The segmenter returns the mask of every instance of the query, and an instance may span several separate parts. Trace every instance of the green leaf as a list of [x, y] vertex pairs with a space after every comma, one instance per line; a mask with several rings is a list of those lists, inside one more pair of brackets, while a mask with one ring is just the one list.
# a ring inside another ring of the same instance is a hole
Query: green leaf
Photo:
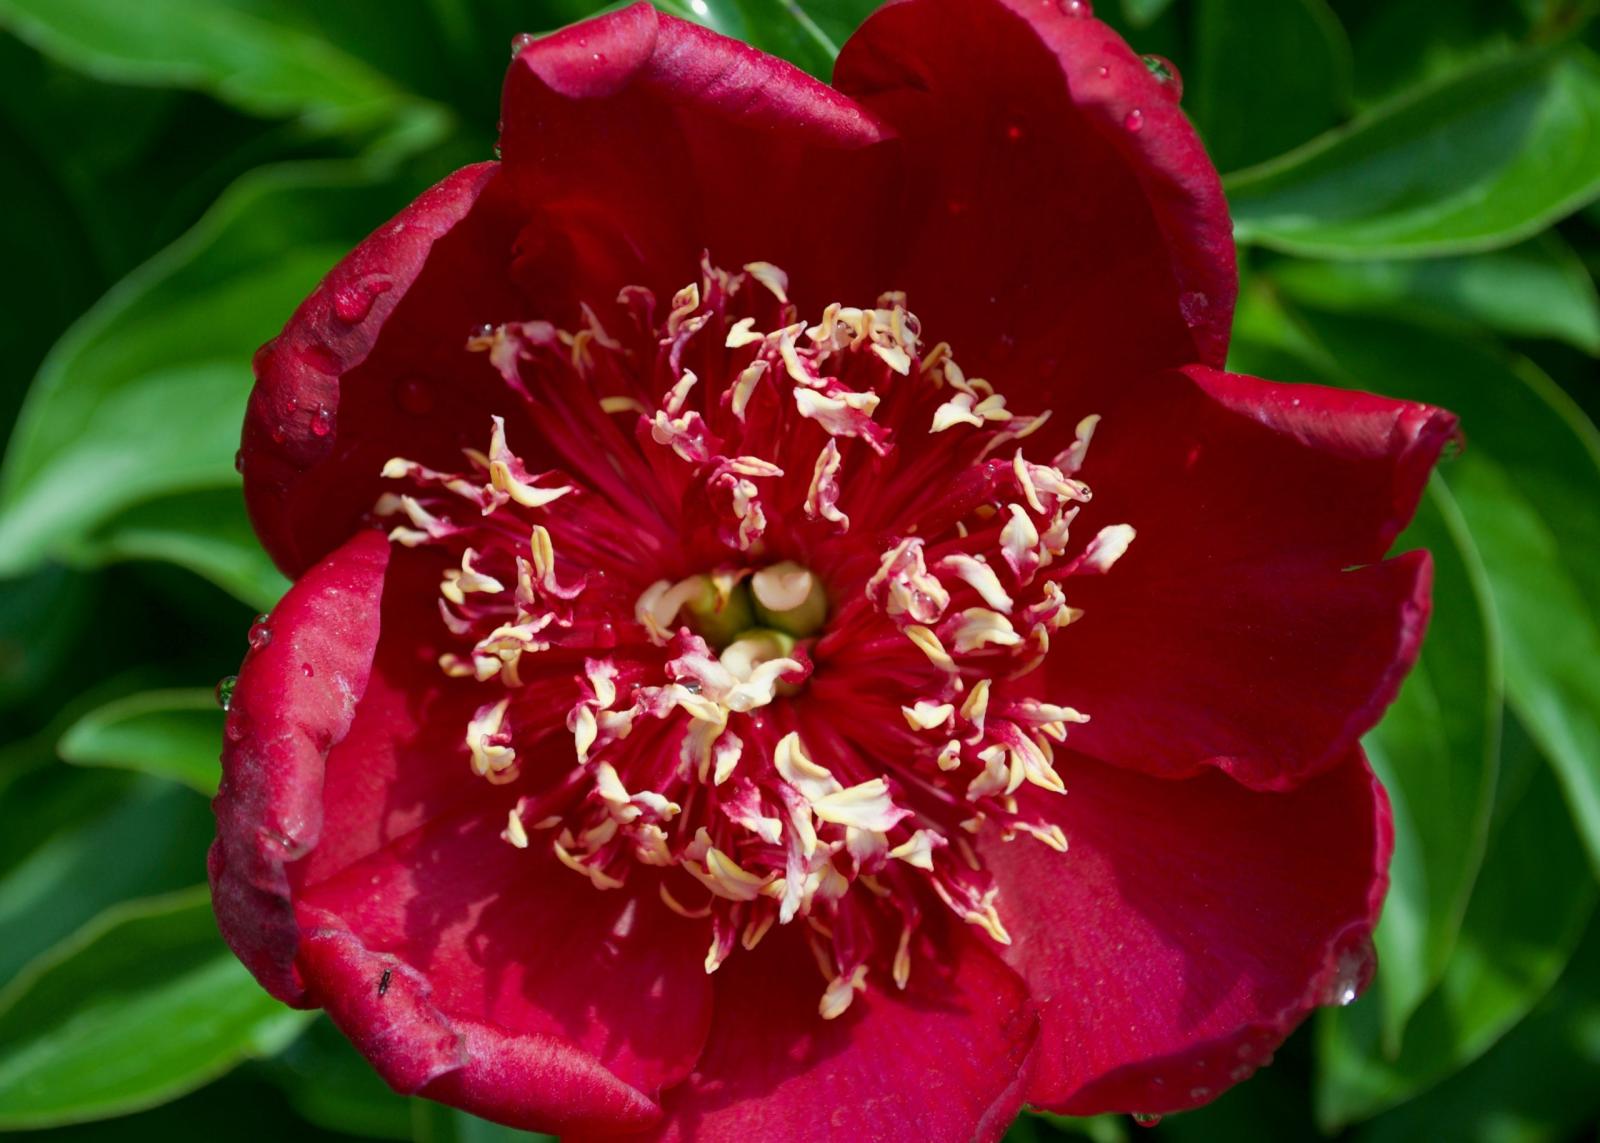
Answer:
[[118, 515], [68, 553], [73, 563], [95, 565], [124, 560], [155, 560], [169, 562], [187, 568], [260, 611], [270, 610], [290, 584], [263, 550], [249, 522], [238, 487], [187, 492], [136, 505]]
[[655, 0], [657, 7], [673, 15], [700, 23], [714, 30], [785, 59], [825, 82], [830, 77], [838, 46], [807, 11], [808, 5], [792, 0]]
[[1384, 980], [1381, 995], [1384, 1046], [1397, 1051], [1406, 1020], [1439, 980], [1453, 949], [1486, 843], [1499, 757], [1502, 689], [1500, 637], [1484, 568], [1461, 513], [1441, 480], [1435, 477], [1413, 523], [1397, 542], [1396, 550], [1426, 548], [1434, 554], [1433, 615], [1421, 656], [1380, 725], [1366, 737], [1367, 752], [1388, 793], [1393, 807], [1396, 834], [1390, 891], [1375, 938]]
[[1377, 3], [1352, 4], [1341, 2], [1354, 47], [1356, 95], [1364, 105], [1372, 105], [1407, 89], [1444, 78], [1463, 69], [1509, 54], [1529, 38], [1528, 20], [1517, 9], [1518, 5], [1504, 0], [1458, 0], [1444, 5], [1435, 0], [1383, 0]]
[[208, 796], [215, 794], [220, 775], [219, 756], [223, 739], [224, 714], [210, 690], [171, 690], [148, 692], [116, 700], [85, 715], [68, 730], [57, 746], [64, 760], [83, 766], [102, 766], [134, 770], [182, 783]]
[[1195, 14], [1196, 62], [1186, 101], [1216, 166], [1228, 172], [1270, 159], [1334, 126], [1343, 119], [1350, 101], [1350, 49], [1339, 21], [1323, 0], [1202, 0]]
[[309, 1121], [325, 1129], [374, 1138], [411, 1140], [413, 1131], [413, 1100], [396, 1094], [325, 1016], [317, 1018], [284, 1052], [259, 1066], [261, 1071], [282, 1089], [297, 1112]]
[[413, 1118], [413, 1138], [416, 1143], [531, 1143], [555, 1139], [551, 1136], [522, 1131], [490, 1122], [461, 1111], [428, 1101], [419, 1099], [412, 1102]]
[[[9, 712], [34, 701], [63, 674], [71, 673], [83, 645], [84, 634], [92, 618], [98, 587], [89, 577], [51, 566], [24, 577], [0, 582], [0, 709]], [[12, 732], [19, 728], [13, 719]]]
[[200, 1086], [244, 1058], [277, 1052], [305, 1026], [310, 1014], [291, 1011], [263, 992], [218, 936], [204, 886], [179, 893], [118, 905], [26, 968], [0, 995], [0, 1129], [19, 1130], [99, 1119], [153, 1106]]
[[109, 0], [0, 0], [0, 24], [45, 54], [101, 80], [134, 85], [201, 90], [244, 111], [267, 118], [295, 118], [316, 133], [337, 133], [386, 128], [409, 140], [402, 150], [427, 144], [438, 137], [445, 123], [438, 108], [407, 95], [375, 71], [318, 37], [271, 18], [256, 5], [230, 0], [141, 0], [136, 5]]
[[1171, 5], [1172, 0], [1121, 0], [1121, 7], [1127, 21], [1136, 28], [1145, 27], [1156, 22]]
[[1534, 240], [1508, 249], [1460, 258], [1377, 261], [1285, 261], [1272, 267], [1271, 278], [1290, 299], [1318, 308], [1348, 313], [1374, 313], [1454, 322], [1461, 327], [1487, 327], [1512, 336], [1558, 338], [1592, 355], [1600, 355], [1600, 300], [1593, 278], [1572, 250], [1555, 232], [1547, 232]]
[[1532, 743], [1512, 723], [1507, 729], [1502, 777], [1488, 849], [1453, 955], [1439, 985], [1410, 1020], [1398, 1052], [1388, 1056], [1381, 1048], [1382, 1005], [1373, 994], [1385, 987], [1381, 970], [1369, 994], [1353, 1007], [1323, 1013], [1318, 1027], [1319, 1073], [1315, 1104], [1325, 1130], [1366, 1119], [1431, 1087], [1488, 1050], [1546, 994], [1568, 964], [1593, 913], [1599, 888], [1583, 867], [1581, 845], [1563, 805], [1560, 789]]
[[101, 910], [125, 898], [166, 892], [195, 883], [205, 877], [205, 854], [216, 828], [207, 803], [192, 791], [164, 781], [110, 772], [83, 771], [57, 763], [30, 772], [8, 785], [0, 802], [0, 891], [0, 981], [9, 980], [24, 963], [93, 918]]
[[1308, 256], [1338, 258], [1411, 257], [1464, 253], [1513, 245], [1600, 195], [1600, 64], [1583, 48], [1526, 53], [1467, 72], [1436, 86], [1391, 102], [1279, 159], [1233, 176], [1226, 182], [1238, 240]]
[[1576, 1138], [1600, 1116], [1600, 968], [1600, 925], [1593, 925], [1554, 991], [1489, 1053], [1422, 1096], [1376, 1119], [1356, 1136], [1357, 1143], [1410, 1143], [1422, 1139], [1447, 1139], [1459, 1143], [1558, 1143]]
[[1600, 434], [1564, 392], [1527, 360], [1497, 354], [1470, 341], [1407, 323], [1367, 316], [1360, 319], [1308, 310], [1299, 312], [1300, 327], [1318, 344], [1330, 379], [1451, 408], [1460, 416], [1468, 447], [1444, 474], [1483, 558], [1491, 594], [1504, 636], [1506, 685], [1510, 704], [1554, 765], [1595, 868], [1600, 871], [1600, 693], [1600, 499]]
[[190, 233], [114, 288], [54, 347], [30, 392], [0, 474], [0, 574], [14, 574], [35, 566], [51, 552], [68, 552], [134, 504], [180, 492], [237, 488], [233, 460], [250, 383], [249, 355], [273, 334], [332, 264], [404, 200], [408, 187], [372, 184], [357, 169], [325, 164], [257, 169], [235, 185]]

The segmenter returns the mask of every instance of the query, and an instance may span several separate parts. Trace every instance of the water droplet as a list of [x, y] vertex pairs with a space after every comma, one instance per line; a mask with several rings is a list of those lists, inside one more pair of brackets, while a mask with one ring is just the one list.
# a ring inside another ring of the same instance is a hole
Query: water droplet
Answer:
[[1175, 102], [1181, 100], [1183, 89], [1182, 77], [1176, 66], [1170, 60], [1158, 55], [1149, 54], [1142, 56], [1143, 62], [1152, 75], [1161, 85], [1164, 92]]
[[314, 677], [315, 673], [313, 665], [308, 662], [303, 662], [300, 669], [305, 677], [310, 678]]
[[1125, 117], [1123, 123], [1124, 127], [1130, 132], [1138, 133], [1142, 128], [1144, 123], [1144, 116], [1142, 110], [1136, 108], [1130, 111]]
[[1109, 78], [1110, 73], [1110, 66], [1102, 65], [1097, 69], [1097, 73], [1101, 79]]
[[492, 337], [495, 331], [495, 327], [490, 323], [485, 322], [475, 327], [470, 337], [477, 338], [488, 338]]
[[292, 415], [298, 410], [298, 402], [295, 397], [290, 396], [285, 399], [284, 408], [286, 415]]
[[311, 344], [301, 351], [302, 360], [316, 371], [335, 377], [342, 372], [340, 359], [329, 347], [319, 344]]
[[1090, 0], [1057, 0], [1059, 9], [1064, 15], [1078, 18], [1093, 16], [1093, 8]]
[[255, 622], [250, 629], [248, 636], [248, 641], [251, 648], [255, 650], [263, 649], [271, 642], [272, 632], [265, 616], [258, 616]]
[[421, 378], [412, 376], [400, 379], [395, 388], [395, 402], [403, 412], [415, 416], [424, 416], [434, 411], [435, 399], [431, 386]]
[[503, 158], [503, 149], [501, 143], [497, 141], [492, 145], [492, 152], [496, 160]]
[[1021, 140], [1025, 135], [1025, 131], [1021, 125], [1013, 123], [1006, 126], [1005, 131], [1005, 136], [1008, 141], [1017, 142]]
[[221, 679], [216, 685], [214, 694], [219, 706], [226, 712], [230, 709], [234, 692], [238, 682], [238, 676], [230, 675]]
[[1210, 300], [1204, 292], [1191, 291], [1180, 294], [1178, 301], [1181, 316], [1188, 327], [1193, 328], [1203, 323], [1209, 311]]
[[311, 430], [314, 436], [321, 438], [329, 435], [333, 431], [334, 419], [332, 412], [326, 408], [319, 408], [314, 414], [311, 420]]
[[269, 433], [271, 440], [276, 444], [283, 445], [286, 441], [288, 436], [286, 427], [281, 423], [273, 426]]
[[1162, 1119], [1162, 1115], [1151, 1113], [1133, 1113], [1132, 1118], [1133, 1122], [1138, 1126], [1146, 1128], [1154, 1127], [1160, 1123]]
[[383, 275], [373, 275], [341, 287], [335, 293], [333, 303], [334, 312], [338, 319], [348, 324], [355, 324], [365, 319], [370, 312], [376, 298], [390, 290], [393, 285], [393, 280]]
[[234, 461], [234, 465], [236, 472], [243, 473], [245, 465], [245, 457], [242, 449], [236, 450]]
[[1322, 991], [1320, 1002], [1325, 1005], [1347, 1006], [1355, 1001], [1370, 981], [1376, 967], [1376, 954], [1369, 936], [1361, 935], [1343, 943], [1331, 959], [1327, 981]]
[[592, 59], [595, 64], [603, 64], [605, 61], [605, 57], [603, 53], [597, 53], [592, 53]]
[[519, 56], [523, 51], [537, 40], [537, 36], [530, 33], [520, 33], [512, 37], [510, 51], [513, 59]]

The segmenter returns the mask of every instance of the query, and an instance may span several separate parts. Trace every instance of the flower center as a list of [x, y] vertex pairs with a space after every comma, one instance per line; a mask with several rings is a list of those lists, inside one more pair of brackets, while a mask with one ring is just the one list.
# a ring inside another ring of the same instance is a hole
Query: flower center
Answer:
[[733, 275], [705, 264], [701, 281], [678, 292], [663, 320], [646, 290], [623, 290], [618, 319], [604, 326], [590, 308], [576, 333], [538, 322], [504, 324], [470, 340], [510, 385], [517, 406], [494, 418], [487, 451], [467, 450], [465, 472], [445, 473], [396, 458], [383, 471], [401, 485], [378, 502], [397, 544], [445, 553], [440, 590], [444, 672], [487, 689], [464, 734], [472, 771], [504, 789], [507, 843], [542, 847], [601, 889], [652, 887], [671, 908], [708, 926], [707, 971], [778, 926], [800, 924], [823, 972], [822, 1016], [837, 1017], [876, 974], [904, 988], [934, 910], [947, 910], [1001, 944], [1008, 941], [997, 892], [970, 839], [985, 828], [1066, 848], [1066, 837], [1021, 787], [1064, 793], [1053, 750], [1085, 716], [1040, 690], [1053, 639], [1081, 614], [1067, 603], [1071, 577], [1108, 571], [1134, 536], [1126, 525], [1105, 526], [1073, 556], [1070, 529], [1091, 493], [1077, 477], [1098, 418], [1084, 417], [1072, 442], [1047, 464], [1025, 459], [1022, 445], [1049, 417], [1016, 414], [989, 382], [964, 376], [944, 344], [924, 347], [919, 322], [896, 294], [867, 309], [830, 305], [814, 326], [798, 321], [781, 270], [758, 262]]

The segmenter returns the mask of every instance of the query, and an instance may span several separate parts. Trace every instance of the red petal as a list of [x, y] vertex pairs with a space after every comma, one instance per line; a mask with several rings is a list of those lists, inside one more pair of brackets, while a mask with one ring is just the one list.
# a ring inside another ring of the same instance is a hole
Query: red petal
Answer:
[[[435, 1005], [429, 980], [383, 953], [371, 950], [342, 928], [325, 926], [308, 934], [300, 956], [308, 976], [319, 981], [331, 1016], [397, 1091], [425, 1095], [497, 1121], [531, 1130], [596, 1130], [612, 1133], [637, 1130], [656, 1122], [661, 1112], [653, 1101], [612, 1074], [594, 1059], [556, 1036], [508, 1031], [494, 1023], [446, 1014]], [[377, 983], [389, 981], [380, 995]]]
[[1282, 385], [1199, 369], [1145, 379], [1117, 394], [1092, 442], [1083, 474], [1095, 489], [1094, 524], [1129, 522], [1139, 533], [1130, 550], [1106, 576], [1073, 578], [1070, 599], [1086, 616], [1060, 637], [1072, 651], [1047, 661], [1040, 689], [1091, 714], [1092, 721], [1074, 731], [1074, 747], [1106, 760], [1172, 776], [1216, 764], [1255, 788], [1289, 786], [1341, 758], [1380, 717], [1416, 656], [1429, 610], [1430, 569], [1425, 553], [1346, 571], [1381, 556], [1413, 512], [1428, 472], [1455, 426], [1452, 416], [1426, 406], [1311, 386]]
[[[581, 876], [560, 866], [549, 852], [549, 834], [535, 834], [528, 850], [517, 850], [500, 837], [513, 795], [491, 817], [474, 811], [429, 822], [326, 881], [304, 888], [298, 901], [305, 929], [347, 928], [360, 947], [383, 951], [382, 963], [358, 984], [363, 996], [373, 992], [383, 965], [426, 987], [430, 1012], [447, 1024], [462, 1020], [492, 1024], [503, 1032], [563, 1044], [591, 1057], [617, 1079], [650, 1094], [685, 1077], [701, 1051], [711, 1018], [711, 989], [703, 964], [709, 932], [667, 910], [647, 877], [636, 879], [636, 889], [602, 893]], [[342, 978], [321, 978], [310, 964], [305, 969], [308, 991], [337, 1014], [346, 1006], [352, 1038], [372, 1037], [371, 1020], [383, 1025], [384, 1007], [364, 1002], [351, 1008]], [[543, 1130], [564, 1129], [562, 1104], [543, 1101], [517, 1122]], [[476, 781], [461, 758], [415, 755], [410, 764], [445, 766], [464, 784]], [[360, 758], [335, 754], [329, 767], [360, 765]]]
[[818, 309], [859, 280], [878, 247], [872, 223], [889, 173], [882, 126], [851, 101], [787, 63], [640, 3], [544, 37], [525, 47], [511, 67], [504, 94], [502, 149], [506, 167], [533, 222], [523, 236], [523, 273], [530, 278], [561, 277], [576, 297], [607, 302], [623, 284], [646, 284], [664, 297], [698, 277], [702, 250], [726, 268], [761, 259], [788, 270], [803, 305]]
[[1392, 834], [1388, 803], [1363, 759], [1354, 754], [1328, 773], [1288, 794], [1253, 793], [1217, 773], [1179, 782], [1145, 777], [1076, 757], [1060, 768], [1070, 793], [1050, 803], [1072, 846], [1064, 855], [1022, 838], [1005, 844], [990, 836], [981, 844], [985, 860], [998, 879], [1003, 919], [1015, 939], [1005, 957], [1026, 979], [1043, 1012], [1038, 1057], [1028, 1101], [1075, 1116], [1103, 1112], [1164, 1113], [1200, 1105], [1255, 1071], [1314, 1006], [1346, 998], [1365, 983], [1371, 968], [1369, 937], [1385, 893]]
[[221, 786], [214, 803], [219, 833], [208, 858], [214, 905], [222, 935], [269, 992], [288, 1003], [305, 1006], [307, 1002], [294, 960], [299, 934], [291, 903], [287, 866], [316, 845], [321, 833], [324, 764], [331, 748], [345, 737], [367, 684], [378, 634], [378, 604], [390, 547], [382, 535], [361, 532], [295, 584], [275, 608], [270, 622], [271, 642], [251, 652], [242, 667], [229, 709]]
[[904, 993], [885, 989], [875, 980], [836, 1021], [819, 1020], [817, 1006], [824, 983], [799, 933], [780, 928], [754, 952], [732, 956], [716, 974], [716, 1012], [711, 1038], [693, 1076], [665, 1096], [664, 1138], [707, 1143], [781, 1139], [840, 1140], [916, 1139], [931, 1142], [999, 1139], [1019, 1111], [1037, 1028], [1035, 1013], [1019, 978], [967, 932], [948, 932], [942, 954], [952, 959], [941, 968], [937, 952], [917, 957], [909, 988]]
[[906, 259], [893, 285], [908, 291], [910, 305], [934, 337], [950, 341], [964, 367], [990, 377], [1011, 394], [1032, 381], [1061, 385], [1192, 362], [1223, 363], [1237, 286], [1231, 227], [1217, 174], [1187, 119], [1137, 55], [1107, 26], [1040, 0], [906, 0], [880, 8], [845, 45], [836, 68], [835, 84], [893, 126], [906, 143], [906, 201], [883, 221]]
[[246, 497], [258, 535], [279, 566], [292, 577], [309, 567], [344, 539], [378, 498], [383, 462], [397, 455], [453, 469], [460, 464], [462, 445], [483, 446], [493, 412], [509, 413], [503, 381], [481, 356], [466, 351], [466, 340], [480, 324], [528, 316], [511, 289], [508, 275], [515, 227], [495, 163], [463, 168], [424, 194], [342, 260], [293, 315], [281, 335], [260, 350], [241, 448]]

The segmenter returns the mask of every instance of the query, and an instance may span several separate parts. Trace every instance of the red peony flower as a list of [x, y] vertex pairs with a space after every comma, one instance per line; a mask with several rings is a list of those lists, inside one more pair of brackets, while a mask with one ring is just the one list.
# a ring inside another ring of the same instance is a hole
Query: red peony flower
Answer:
[[259, 357], [242, 452], [248, 502], [265, 546], [298, 581], [254, 639], [232, 700], [211, 872], [222, 932], [267, 989], [292, 1005], [324, 1007], [391, 1084], [517, 1126], [587, 1135], [646, 1130], [677, 1139], [995, 1139], [1025, 1103], [1062, 1112], [1166, 1112], [1200, 1105], [1251, 1073], [1316, 1004], [1348, 1001], [1363, 984], [1390, 851], [1389, 810], [1358, 748], [1415, 656], [1429, 605], [1426, 554], [1384, 560], [1454, 422], [1426, 406], [1221, 373], [1235, 293], [1234, 251], [1218, 179], [1168, 88], [1080, 2], [908, 0], [875, 14], [845, 48], [831, 89], [775, 59], [639, 5], [520, 46], [506, 82], [501, 160], [457, 171], [339, 264]]

